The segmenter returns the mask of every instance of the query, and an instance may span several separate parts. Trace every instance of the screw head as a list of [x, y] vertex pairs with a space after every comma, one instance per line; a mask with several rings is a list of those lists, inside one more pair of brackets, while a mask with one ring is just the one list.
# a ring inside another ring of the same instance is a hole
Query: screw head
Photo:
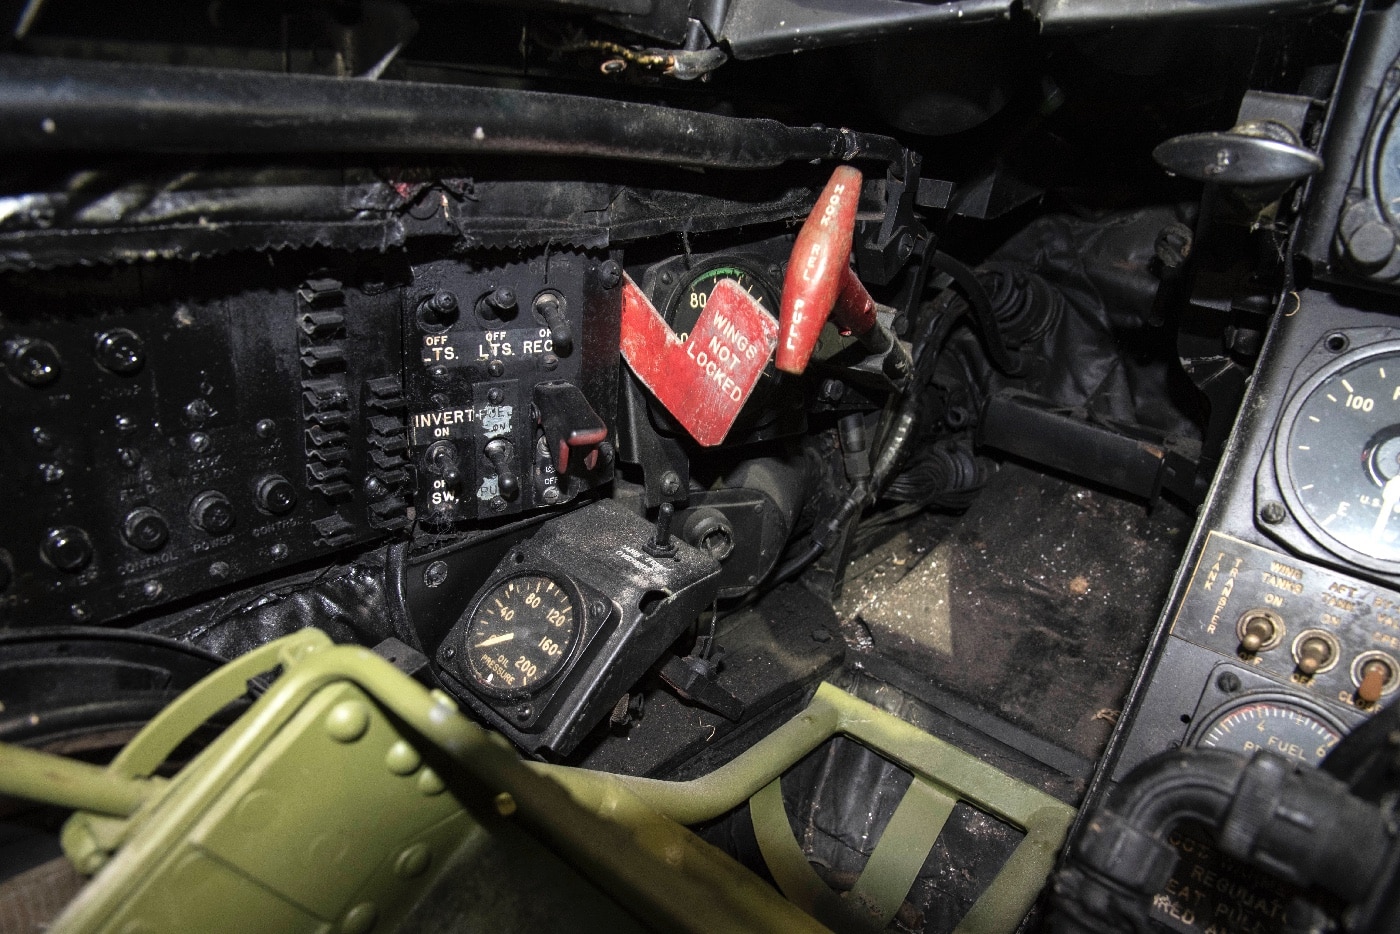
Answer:
[[619, 264], [611, 259], [601, 264], [599, 268], [599, 278], [602, 285], [605, 289], [611, 289], [616, 287], [620, 283], [622, 276], [622, 270]]
[[490, 503], [492, 510], [498, 512], [504, 511], [507, 507], [507, 502], [503, 497], [497, 496], [492, 499]]
[[660, 480], [660, 489], [663, 494], [669, 496], [675, 495], [680, 492], [681, 486], [680, 476], [674, 471], [666, 471], [662, 476]]
[[212, 440], [209, 435], [203, 432], [192, 432], [188, 437], [187, 441], [189, 448], [193, 453], [200, 454], [208, 453], [212, 446]]
[[605, 602], [600, 599], [594, 599], [589, 606], [590, 612], [596, 617], [604, 617], [607, 613], [608, 608]]
[[276, 425], [272, 419], [265, 418], [257, 421], [254, 427], [255, 432], [258, 437], [266, 440], [275, 437], [276, 433]]
[[153, 600], [159, 597], [163, 591], [163, 587], [159, 581], [151, 580], [147, 580], [142, 586], [143, 595], [147, 598]]
[[87, 533], [81, 528], [74, 526], [64, 526], [48, 529], [41, 544], [41, 554], [47, 563], [59, 570], [71, 573], [79, 571], [88, 564], [93, 555], [93, 546]]
[[118, 449], [118, 459], [122, 466], [128, 469], [136, 469], [141, 464], [142, 456], [139, 449], [122, 447]]
[[273, 560], [280, 561], [284, 560], [289, 554], [288, 546], [282, 543], [278, 543], [272, 546], [269, 553]]
[[1216, 680], [1216, 687], [1223, 693], [1233, 693], [1239, 690], [1241, 686], [1241, 682], [1238, 676], [1234, 672], [1227, 671], [1221, 673]]
[[557, 504], [561, 497], [560, 489], [556, 486], [550, 486], [545, 488], [542, 494], [542, 498], [545, 503], [550, 505]]
[[547, 353], [541, 356], [541, 364], [544, 369], [549, 370], [555, 369], [558, 365], [559, 361], [557, 356], [552, 353]]
[[118, 414], [114, 420], [114, 425], [119, 432], [129, 432], [134, 430], [137, 426], [136, 421], [128, 415], [124, 414]]
[[1281, 503], [1274, 501], [1270, 501], [1263, 504], [1260, 509], [1259, 515], [1261, 520], [1266, 523], [1271, 525], [1275, 525], [1283, 522], [1286, 517], [1286, 512], [1285, 508]]
[[448, 579], [448, 565], [442, 561], [434, 561], [427, 566], [423, 573], [423, 584], [430, 588], [435, 588], [441, 585]]
[[442, 651], [442, 657], [446, 660], [450, 660], [455, 657], [456, 651], [453, 646], [445, 646]]
[[6, 343], [4, 356], [7, 367], [12, 376], [23, 384], [33, 388], [45, 387], [57, 380], [61, 372], [60, 358], [57, 349], [47, 341], [23, 338]]
[[442, 365], [433, 365], [429, 371], [429, 375], [436, 380], [442, 380], [447, 378], [448, 374], [448, 369]]
[[98, 335], [95, 354], [99, 366], [115, 374], [125, 376], [133, 375], [141, 369], [144, 363], [144, 345], [140, 337], [134, 332], [125, 328], [116, 328]]
[[487, 368], [488, 375], [494, 378], [498, 378], [504, 375], [505, 369], [504, 362], [497, 360], [493, 360], [488, 363]]
[[223, 579], [227, 577], [231, 571], [230, 567], [226, 562], [220, 561], [215, 561], [210, 564], [208, 571], [211, 577], [218, 579]]
[[214, 411], [210, 403], [202, 398], [198, 398], [188, 403], [183, 410], [189, 424], [197, 426], [202, 425], [213, 415]]
[[501, 404], [505, 398], [503, 390], [493, 387], [487, 391], [487, 400], [490, 404], [497, 405]]
[[374, 501], [383, 498], [389, 491], [388, 486], [380, 478], [373, 476], [368, 476], [363, 483], [363, 489], [367, 497]]

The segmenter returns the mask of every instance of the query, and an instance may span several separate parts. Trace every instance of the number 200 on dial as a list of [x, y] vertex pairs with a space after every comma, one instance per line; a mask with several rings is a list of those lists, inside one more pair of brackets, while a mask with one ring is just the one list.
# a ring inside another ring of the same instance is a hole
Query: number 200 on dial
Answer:
[[526, 573], [499, 582], [478, 601], [465, 632], [463, 649], [473, 687], [486, 694], [499, 697], [525, 696], [543, 687], [563, 669], [578, 638], [578, 611], [571, 593], [548, 575]]

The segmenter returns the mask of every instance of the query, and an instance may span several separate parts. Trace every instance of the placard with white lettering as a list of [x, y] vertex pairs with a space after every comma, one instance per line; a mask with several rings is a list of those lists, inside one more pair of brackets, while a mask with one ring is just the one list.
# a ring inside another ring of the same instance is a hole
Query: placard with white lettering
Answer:
[[542, 356], [553, 351], [553, 340], [548, 327], [533, 327], [525, 329], [474, 331], [457, 331], [441, 334], [423, 335], [422, 340], [422, 360], [425, 365], [460, 366], [499, 359], [505, 361]]
[[700, 444], [710, 446], [721, 444], [762, 374], [777, 344], [778, 324], [740, 285], [727, 278], [718, 282], [686, 341], [675, 334], [630, 277], [624, 282], [621, 340], [622, 354], [639, 379]]

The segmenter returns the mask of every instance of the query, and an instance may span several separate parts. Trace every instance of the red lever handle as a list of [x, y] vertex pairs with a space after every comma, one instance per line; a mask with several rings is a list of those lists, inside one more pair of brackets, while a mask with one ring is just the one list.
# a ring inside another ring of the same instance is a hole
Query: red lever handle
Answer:
[[[780, 308], [779, 339], [775, 362], [781, 371], [798, 374], [805, 370], [820, 333], [836, 302], [848, 278], [862, 294], [866, 292], [850, 270], [849, 263], [855, 219], [862, 181], [862, 174], [852, 166], [841, 166], [836, 169], [796, 238], [785, 279]], [[873, 301], [866, 313], [854, 315], [854, 322], [837, 319], [844, 327], [868, 317], [872, 327], [874, 322]]]

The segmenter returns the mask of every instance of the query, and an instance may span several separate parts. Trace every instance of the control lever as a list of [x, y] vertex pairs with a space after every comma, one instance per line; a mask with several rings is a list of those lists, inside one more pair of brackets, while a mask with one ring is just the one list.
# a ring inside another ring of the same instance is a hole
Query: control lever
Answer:
[[568, 356], [572, 351], [572, 330], [567, 317], [563, 300], [560, 296], [552, 292], [543, 292], [536, 299], [534, 305], [535, 309], [545, 321], [550, 331], [553, 350], [558, 356]]
[[533, 394], [533, 405], [537, 422], [543, 430], [556, 473], [562, 477], [580, 465], [586, 470], [596, 469], [601, 454], [605, 463], [608, 457], [603, 446], [609, 433], [607, 425], [593, 409], [580, 389], [572, 383], [560, 381], [537, 384]]
[[645, 548], [652, 555], [656, 557], [669, 557], [676, 553], [676, 546], [670, 531], [674, 510], [673, 504], [664, 501], [659, 508], [653, 538], [646, 543]]
[[683, 657], [672, 656], [661, 669], [660, 674], [662, 681], [684, 700], [716, 713], [731, 721], [737, 722], [744, 716], [745, 705], [730, 692], [717, 684], [718, 665], [724, 651], [717, 647], [711, 658], [704, 658], [694, 654]]
[[[857, 277], [850, 264], [854, 226], [862, 182], [861, 172], [851, 166], [841, 166], [836, 169], [796, 238], [785, 279], [780, 308], [779, 341], [775, 361], [777, 369], [798, 375], [804, 372], [828, 317], [834, 320], [843, 333], [854, 335], [873, 353], [885, 355], [897, 345], [893, 335], [877, 320], [878, 305]], [[908, 369], [894, 362], [896, 379]]]
[[520, 482], [514, 468], [515, 448], [510, 442], [498, 438], [488, 443], [483, 451], [497, 473], [497, 488], [500, 496], [507, 500], [513, 500], [518, 496], [520, 489]]

